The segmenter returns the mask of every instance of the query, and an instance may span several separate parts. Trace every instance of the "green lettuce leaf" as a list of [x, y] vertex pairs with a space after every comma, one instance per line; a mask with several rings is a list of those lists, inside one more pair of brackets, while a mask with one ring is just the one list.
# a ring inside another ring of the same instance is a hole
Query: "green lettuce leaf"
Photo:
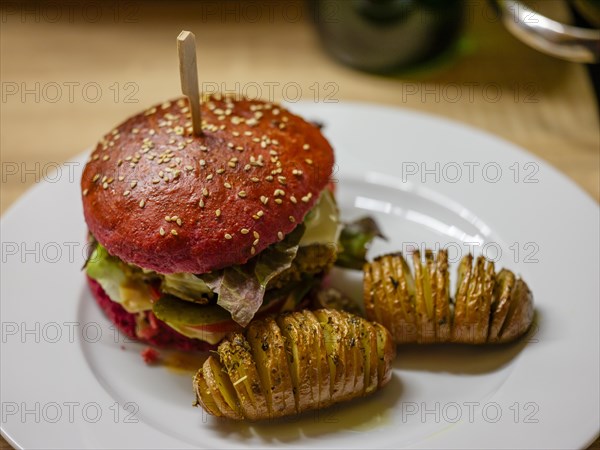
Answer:
[[161, 285], [161, 291], [164, 293], [173, 295], [177, 297], [191, 302], [195, 302], [205, 304], [213, 294], [211, 290], [201, 278], [191, 273], [176, 273], [172, 274], [166, 274], [162, 275], [163, 281]]
[[97, 281], [102, 287], [111, 300], [117, 302], [128, 312], [134, 313], [151, 309], [151, 302], [150, 287], [144, 280], [144, 276], [140, 275], [141, 271], [132, 269], [131, 266], [126, 265], [119, 259], [110, 255], [104, 247], [99, 244], [97, 244], [88, 259], [85, 267], [87, 275]]
[[306, 228], [299, 245], [301, 246], [308, 246], [314, 244], [335, 244], [338, 240], [341, 228], [339, 221], [339, 211], [334, 196], [328, 189], [324, 190], [315, 206], [308, 212], [303, 222]]
[[335, 263], [336, 266], [352, 269], [361, 270], [366, 260], [366, 254], [374, 238], [379, 237], [386, 240], [375, 220], [370, 217], [364, 217], [353, 222], [346, 223], [342, 229], [339, 240], [339, 243], [342, 248]]
[[300, 224], [281, 241], [269, 247], [247, 263], [243, 265], [232, 266], [215, 273], [207, 274], [201, 276], [205, 283], [218, 295], [217, 304], [226, 310], [230, 312], [234, 321], [245, 327], [252, 319], [262, 304], [268, 283], [279, 274], [290, 267], [297, 253], [300, 240], [304, 232], [304, 225]]
[[122, 303], [120, 292], [120, 286], [125, 283], [127, 277], [121, 266], [119, 259], [111, 256], [104, 247], [98, 244], [93, 251], [87, 261], [85, 267], [87, 275], [98, 282], [110, 298], [115, 302]]

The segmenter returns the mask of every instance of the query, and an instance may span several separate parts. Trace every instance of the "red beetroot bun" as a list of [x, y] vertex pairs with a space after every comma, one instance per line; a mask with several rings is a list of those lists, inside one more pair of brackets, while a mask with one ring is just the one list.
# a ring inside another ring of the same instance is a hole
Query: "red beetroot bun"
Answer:
[[84, 214], [90, 231], [109, 252], [127, 262], [162, 273], [188, 272], [202, 273], [245, 262], [293, 230], [303, 219], [328, 183], [334, 161], [332, 148], [317, 127], [277, 105], [260, 101], [236, 100], [232, 97], [213, 96], [204, 100], [202, 107], [203, 136], [192, 136], [191, 121], [187, 100], [182, 98], [156, 106], [125, 121], [102, 139], [92, 154], [84, 170], [81, 183]]
[[127, 312], [121, 305], [111, 300], [100, 285], [94, 280], [88, 277], [88, 281], [90, 289], [98, 304], [112, 323], [127, 337], [137, 341], [143, 342], [160, 347], [170, 348], [185, 351], [206, 351], [217, 347], [203, 341], [189, 338], [179, 333], [158, 319], [154, 318], [154, 328], [151, 333], [147, 333], [147, 337], [143, 338], [136, 335], [136, 327], [135, 314]]

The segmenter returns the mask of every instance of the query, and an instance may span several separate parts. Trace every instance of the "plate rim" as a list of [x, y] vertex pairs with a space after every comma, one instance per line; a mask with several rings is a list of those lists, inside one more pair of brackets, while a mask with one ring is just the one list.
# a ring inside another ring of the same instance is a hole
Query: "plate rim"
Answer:
[[[596, 212], [600, 211], [597, 201], [573, 180], [544, 159], [532, 153], [509, 140], [473, 126], [446, 117], [407, 108], [403, 108], [366, 102], [345, 101], [333, 105], [340, 108], [342, 103], [344, 108], [362, 108], [366, 107], [383, 110], [387, 113], [396, 113], [400, 112], [412, 116], [416, 116], [421, 120], [429, 121], [433, 120], [441, 122], [448, 126], [461, 128], [468, 134], [475, 133], [487, 139], [493, 139], [510, 148], [521, 156], [525, 156], [541, 164], [563, 183], [566, 181], [570, 188], [579, 196], [586, 199], [589, 206], [593, 206]], [[28, 203], [35, 194], [49, 183], [45, 180], [30, 187], [6, 209], [2, 215], [2, 226], [15, 215], [19, 213], [19, 207]], [[9, 444], [17, 448], [23, 448], [12, 437], [3, 424], [0, 430]], [[65, 161], [60, 165], [64, 168], [64, 162], [70, 162], [78, 160], [84, 161], [92, 146], [76, 157]], [[587, 445], [591, 444], [598, 436], [599, 429], [595, 436], [589, 440]], [[292, 112], [294, 106], [289, 105]], [[79, 183], [74, 183], [77, 187]]]

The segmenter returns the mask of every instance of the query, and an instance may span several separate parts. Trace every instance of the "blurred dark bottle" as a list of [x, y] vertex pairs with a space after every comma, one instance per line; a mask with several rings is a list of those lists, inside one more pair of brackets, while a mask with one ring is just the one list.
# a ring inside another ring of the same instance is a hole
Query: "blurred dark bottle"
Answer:
[[581, 15], [588, 21], [591, 26], [600, 27], [600, 0], [572, 0], [572, 3]]
[[465, 7], [463, 0], [308, 0], [311, 8], [311, 13], [325, 48], [336, 58], [346, 64], [359, 69], [379, 73], [387, 73], [416, 66], [445, 52], [454, 44], [461, 32], [463, 25]]

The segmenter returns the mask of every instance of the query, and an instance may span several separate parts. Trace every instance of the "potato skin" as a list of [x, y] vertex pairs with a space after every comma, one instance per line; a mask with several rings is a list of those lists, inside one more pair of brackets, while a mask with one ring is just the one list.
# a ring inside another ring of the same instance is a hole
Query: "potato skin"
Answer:
[[527, 332], [533, 320], [534, 310], [532, 293], [525, 282], [506, 269], [496, 273], [494, 263], [479, 255], [475, 260], [471, 254], [464, 256], [458, 267], [457, 286], [453, 302], [449, 294], [448, 257], [446, 251], [440, 250], [435, 259], [432, 252], [427, 250], [424, 264], [418, 251], [413, 254], [414, 276], [409, 270], [405, 259], [401, 253], [383, 255], [364, 265], [364, 299], [367, 319], [379, 322], [390, 330], [396, 343], [443, 343], [448, 342], [472, 344], [503, 343], [513, 341]]
[[521, 279], [517, 279], [515, 286], [512, 292], [512, 300], [510, 309], [504, 325], [497, 340], [498, 343], [510, 342], [516, 339], [527, 331], [532, 323], [534, 314], [533, 301], [533, 295], [525, 282]]
[[[322, 309], [313, 312], [306, 310], [253, 321], [244, 332], [231, 334], [219, 345], [217, 352], [209, 357], [194, 378], [194, 388], [198, 403], [210, 414], [237, 420], [253, 420], [270, 419], [328, 406], [332, 404], [367, 395], [388, 383], [392, 375], [392, 365], [396, 352], [393, 337], [384, 326], [343, 311]], [[228, 392], [220, 392], [219, 387], [225, 388]]]
[[384, 255], [376, 259], [375, 263], [365, 263], [364, 268], [364, 280], [363, 284], [365, 309], [367, 317], [371, 320], [381, 324], [390, 331], [396, 342], [411, 342], [420, 341], [420, 337], [417, 333], [418, 329], [415, 302], [415, 281], [405, 260], [400, 253]]
[[[250, 322], [244, 334], [250, 344], [252, 356], [258, 369], [258, 374], [263, 390], [266, 394], [268, 408], [270, 417], [278, 417], [291, 414], [296, 411], [291, 375], [288, 367], [285, 342], [280, 329], [273, 317], [268, 317], [260, 321]], [[227, 352], [226, 346], [227, 338], [219, 346], [217, 351], [221, 360], [224, 358]]]

